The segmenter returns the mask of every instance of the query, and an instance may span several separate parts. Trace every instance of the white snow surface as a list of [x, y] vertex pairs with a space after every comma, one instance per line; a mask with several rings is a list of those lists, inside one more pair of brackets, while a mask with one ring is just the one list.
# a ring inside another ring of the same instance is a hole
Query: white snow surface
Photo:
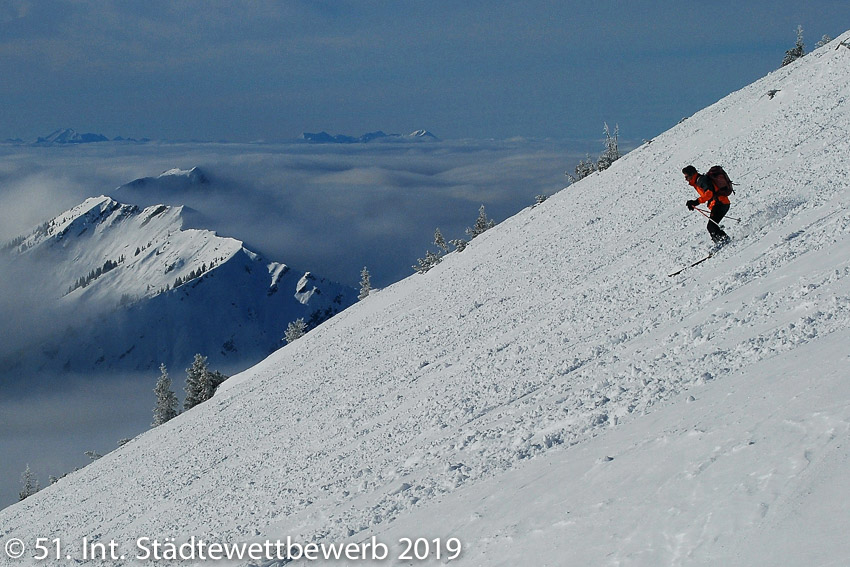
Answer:
[[[60, 538], [75, 558], [83, 537], [113, 542], [131, 558], [139, 537], [231, 543], [287, 540], [305, 543], [383, 542], [397, 558], [399, 538], [458, 538], [464, 547], [460, 557], [421, 561], [389, 559], [381, 565], [850, 565], [850, 484], [850, 186], [850, 50], [834, 48], [848, 35], [720, 101], [591, 176], [493, 228], [434, 268], [378, 292], [226, 383], [214, 398], [0, 513], [0, 541]], [[672, 278], [666, 274], [705, 255], [709, 246], [704, 217], [683, 207], [694, 194], [679, 171], [690, 162], [702, 170], [720, 162], [739, 185], [726, 227], [734, 241], [713, 258]], [[369, 561], [341, 559], [317, 564], [364, 565]], [[236, 565], [279, 565], [281, 561], [243, 560]], [[0, 565], [22, 565], [0, 554]], [[102, 564], [137, 564], [130, 558]]]

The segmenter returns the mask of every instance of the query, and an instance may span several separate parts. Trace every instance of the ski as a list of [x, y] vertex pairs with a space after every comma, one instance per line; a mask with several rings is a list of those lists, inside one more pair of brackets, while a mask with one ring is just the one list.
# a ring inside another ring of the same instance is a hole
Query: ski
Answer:
[[668, 274], [668, 277], [676, 276], [688, 268], [696, 266], [710, 258], [714, 255], [713, 251], [703, 258], [670, 274]]

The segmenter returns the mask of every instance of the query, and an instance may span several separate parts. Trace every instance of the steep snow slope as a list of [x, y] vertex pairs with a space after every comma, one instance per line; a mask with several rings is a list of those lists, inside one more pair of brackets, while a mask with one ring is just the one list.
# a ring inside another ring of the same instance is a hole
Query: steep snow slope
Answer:
[[[395, 542], [401, 537], [459, 538], [465, 550], [451, 565], [799, 565], [848, 563], [846, 488], [850, 410], [847, 342], [850, 325], [850, 164], [849, 49], [834, 49], [839, 40], [704, 110], [611, 166], [497, 226], [423, 276], [415, 276], [381, 291], [230, 381], [214, 399], [147, 434], [23, 502], [0, 512], [0, 539], [62, 538], [63, 552], [78, 558], [83, 537], [110, 542], [132, 559], [139, 537], [231, 543], [291, 540], [302, 543]], [[671, 279], [667, 273], [704, 255], [709, 243], [702, 217], [683, 208], [692, 193], [679, 172], [689, 162], [702, 168], [721, 162], [739, 184], [727, 229], [735, 241], [710, 260]], [[243, 560], [235, 564], [270, 565], [275, 562]]]
[[[555, 451], [497, 477], [471, 486], [440, 502], [428, 504], [386, 525], [373, 528], [379, 542], [398, 542], [402, 537], [459, 538], [467, 550], [460, 565], [514, 566], [519, 565], [641, 565], [782, 566], [846, 565], [850, 556], [846, 534], [850, 524], [845, 504], [850, 494], [845, 481], [850, 462], [847, 446], [850, 388], [847, 371], [848, 329], [810, 340], [760, 364], [682, 393], [625, 427], [610, 428], [567, 451]], [[817, 361], [822, 371], [811, 373], [812, 361]]]
[[25, 238], [18, 239], [3, 253], [15, 269], [40, 275], [44, 309], [53, 322], [41, 343], [10, 351], [6, 344], [0, 358], [0, 373], [18, 375], [53, 370], [100, 372], [110, 369], [154, 369], [160, 364], [188, 364], [195, 352], [205, 353], [212, 363], [245, 368], [279, 347], [287, 324], [300, 317], [317, 323], [354, 302], [355, 290], [267, 260], [244, 248], [242, 241], [221, 237], [208, 230], [189, 228], [188, 220], [197, 215], [183, 206], [152, 205], [144, 209], [103, 196], [92, 198], [40, 226]]

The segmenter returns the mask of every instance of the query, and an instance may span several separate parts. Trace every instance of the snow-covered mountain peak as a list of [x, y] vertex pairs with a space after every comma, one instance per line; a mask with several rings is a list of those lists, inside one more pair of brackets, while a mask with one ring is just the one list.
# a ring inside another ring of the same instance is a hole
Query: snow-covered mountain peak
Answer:
[[[356, 296], [352, 288], [305, 274], [312, 282], [308, 289], [295, 271], [246, 248], [241, 240], [220, 236], [210, 230], [186, 227], [186, 217], [194, 212], [187, 207], [158, 204], [145, 207], [123, 204], [107, 196], [92, 197], [50, 220], [6, 248], [10, 260], [28, 273], [36, 269], [41, 273], [46, 303], [57, 302], [56, 309], [74, 320], [71, 326], [84, 324], [79, 318], [67, 314], [80, 312], [89, 317], [104, 310], [116, 313], [109, 323], [99, 323], [95, 329], [79, 329], [76, 341], [57, 340], [58, 359], [63, 367], [84, 370], [97, 360], [105, 360], [100, 366], [128, 364], [132, 367], [156, 366], [155, 361], [185, 360], [196, 352], [208, 352], [212, 360], [226, 356], [230, 365], [250, 364], [279, 346], [287, 323], [300, 317], [311, 322], [312, 327], [351, 304]], [[175, 334], [175, 344], [164, 343], [154, 335], [153, 341], [141, 341], [134, 334], [168, 325], [158, 335]], [[187, 340], [182, 335], [192, 333], [191, 325], [209, 318], [211, 328]], [[28, 354], [14, 356], [38, 366], [39, 348]], [[129, 349], [142, 358], [125, 356]], [[0, 352], [0, 368], [11, 366], [3, 361]], [[86, 352], [101, 353], [93, 357]]]
[[189, 195], [204, 195], [213, 189], [213, 178], [203, 169], [196, 166], [187, 170], [177, 167], [169, 169], [154, 177], [142, 177], [120, 186], [112, 193], [122, 200], [147, 206], [161, 203], [177, 205]]
[[159, 179], [171, 177], [179, 177], [186, 178], [190, 184], [205, 184], [209, 183], [209, 179], [206, 173], [200, 168], [197, 166], [187, 170], [179, 168], [173, 168], [163, 172], [163, 173], [158, 176]]
[[185, 170], [178, 168], [173, 168], [163, 172], [163, 173], [158, 176], [161, 177], [173, 175], [178, 175], [187, 176], [197, 168], [193, 168], [189, 170]]
[[[714, 104], [611, 165], [489, 230], [427, 272], [385, 288], [226, 383], [213, 398], [0, 514], [3, 539], [79, 541], [95, 533], [133, 557], [139, 537], [201, 538], [223, 544], [291, 541], [325, 545], [376, 541], [390, 545], [393, 559], [404, 551], [404, 538], [435, 555], [433, 546], [457, 540], [464, 550], [451, 565], [776, 565], [847, 564], [849, 559], [846, 510], [850, 413], [847, 351], [850, 335], [850, 117], [845, 85], [850, 84], [850, 50], [825, 47]], [[739, 185], [725, 227], [734, 240], [706, 261], [672, 278], [667, 274], [706, 255], [710, 245], [704, 217], [684, 205], [695, 193], [682, 179], [681, 168], [692, 163], [702, 171], [719, 162]], [[285, 564], [268, 556], [257, 564]]]
[[413, 132], [408, 135], [409, 138], [428, 138], [437, 139], [435, 135], [427, 130], [421, 129]]
[[34, 230], [28, 235], [17, 240], [21, 251], [27, 250], [36, 246], [49, 239], [61, 240], [68, 235], [72, 228], [76, 228], [79, 234], [84, 233], [91, 226], [101, 224], [109, 219], [115, 219], [116, 215], [120, 217], [136, 211], [137, 207], [130, 205], [123, 205], [106, 196], [102, 196], [89, 198], [65, 212], [53, 218]]
[[136, 300], [156, 295], [172, 287], [173, 282], [207, 270], [226, 261], [243, 248], [242, 241], [217, 236], [214, 232], [205, 230], [183, 230], [186, 208], [182, 206], [153, 205], [145, 208], [121, 203], [107, 196], [91, 198], [46, 222], [18, 242], [17, 249], [22, 256], [50, 257], [53, 267], [54, 295], [63, 297], [65, 301], [80, 297], [101, 301], [132, 297]]

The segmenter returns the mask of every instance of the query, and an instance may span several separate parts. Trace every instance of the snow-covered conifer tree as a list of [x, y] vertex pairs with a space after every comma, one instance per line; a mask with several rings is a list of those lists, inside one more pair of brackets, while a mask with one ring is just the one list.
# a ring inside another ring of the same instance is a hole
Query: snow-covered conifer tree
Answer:
[[172, 389], [172, 381], [167, 372], [165, 364], [161, 364], [160, 368], [161, 374], [154, 389], [156, 397], [156, 405], [153, 411], [153, 419], [152, 426], [156, 427], [170, 420], [178, 415], [178, 401], [174, 391]]
[[216, 370], [209, 373], [209, 378], [207, 382], [208, 386], [206, 399], [211, 399], [217, 389], [223, 382], [229, 378], [229, 376], [225, 375], [219, 371]]
[[40, 490], [39, 483], [37, 479], [31, 470], [29, 464], [27, 464], [26, 468], [21, 477], [22, 489], [19, 493], [19, 500], [23, 500], [34, 494]]
[[435, 229], [434, 243], [437, 247], [439, 249], [443, 251], [443, 253], [448, 253], [449, 249], [447, 244], [439, 228]]
[[465, 249], [468, 244], [468, 241], [461, 239], [454, 239], [449, 242], [452, 246], [454, 246], [456, 251], [461, 252]]
[[284, 337], [287, 343], [291, 343], [306, 334], [307, 326], [303, 318], [298, 318], [297, 320], [290, 322], [286, 330]]
[[424, 259], [422, 258], [417, 259], [417, 265], [412, 268], [418, 273], [424, 273], [428, 271], [435, 266], [441, 261], [441, 256], [432, 252], [428, 250]]
[[805, 50], [803, 42], [803, 29], [801, 25], [798, 25], [797, 32], [797, 39], [794, 48], [786, 51], [782, 64], [783, 67], [797, 60], [805, 55]]
[[187, 372], [185, 389], [186, 395], [184, 402], [184, 410], [187, 410], [206, 400], [209, 387], [209, 373], [207, 365], [207, 359], [208, 358], [196, 353], [192, 366], [186, 369]]
[[815, 45], [815, 49], [817, 49], [826, 45], [832, 41], [834, 39], [830, 36], [826, 34], [822, 36], [821, 40], [816, 43]]
[[[425, 258], [421, 258], [417, 259], [417, 264], [412, 268], [418, 273], [425, 273], [442, 261], [443, 255], [449, 252], [449, 247], [439, 228], [436, 228], [434, 235], [434, 243], [438, 250], [436, 253], [427, 250]], [[459, 250], [463, 248], [456, 245]], [[465, 240], [463, 246], [465, 248]], [[467, 229], [468, 232], [472, 229]], [[456, 241], [452, 241], [454, 244]]]
[[495, 221], [487, 218], [484, 205], [482, 204], [479, 210], [479, 214], [475, 224], [472, 228], [467, 228], [466, 233], [473, 239], [487, 230], [495, 226]]
[[618, 125], [615, 125], [615, 130], [612, 137], [608, 124], [604, 122], [604, 133], [606, 137], [605, 149], [597, 161], [597, 170], [600, 171], [607, 169], [615, 161], [621, 157], [618, 147]]
[[371, 292], [370, 274], [365, 266], [361, 272], [360, 291], [358, 296], [358, 300], [362, 300], [366, 298]]
[[590, 175], [596, 171], [596, 164], [588, 154], [585, 159], [579, 161], [574, 170], [575, 174], [566, 173], [570, 183], [574, 183]]

